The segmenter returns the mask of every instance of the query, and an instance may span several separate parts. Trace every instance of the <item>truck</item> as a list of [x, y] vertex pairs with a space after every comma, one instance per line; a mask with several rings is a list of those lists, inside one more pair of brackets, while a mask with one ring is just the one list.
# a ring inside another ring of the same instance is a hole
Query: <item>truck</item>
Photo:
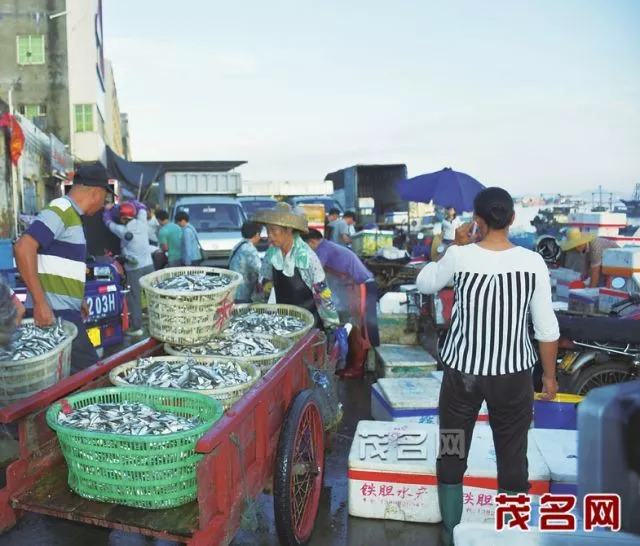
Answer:
[[178, 210], [183, 210], [189, 214], [190, 222], [198, 233], [204, 257], [203, 264], [219, 267], [227, 266], [231, 252], [236, 244], [242, 240], [241, 229], [247, 217], [240, 202], [235, 198], [242, 190], [241, 174], [235, 172], [165, 172], [163, 179], [163, 193], [165, 206], [171, 210], [172, 222]]
[[[370, 222], [383, 223], [387, 213], [408, 211], [408, 202], [401, 199], [396, 190], [396, 183], [407, 178], [407, 168], [405, 164], [388, 164], [384, 165], [355, 165], [327, 174], [324, 179], [333, 182], [334, 191], [333, 196], [340, 204], [344, 210], [350, 210], [359, 214], [360, 223], [366, 223]], [[374, 209], [370, 215], [370, 208], [363, 209], [361, 214], [360, 200], [364, 198], [374, 198]]]

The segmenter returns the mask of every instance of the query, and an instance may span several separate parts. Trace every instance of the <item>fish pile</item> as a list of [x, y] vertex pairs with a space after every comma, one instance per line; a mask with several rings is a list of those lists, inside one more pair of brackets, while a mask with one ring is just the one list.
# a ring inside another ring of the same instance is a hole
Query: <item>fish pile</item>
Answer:
[[249, 312], [233, 314], [224, 332], [236, 334], [244, 333], [278, 335], [286, 335], [294, 333], [303, 329], [307, 326], [307, 322], [303, 319], [294, 316], [275, 314], [277, 313], [262, 313], [254, 311]]
[[106, 403], [102, 404], [93, 404], [74, 410], [68, 415], [61, 411], [58, 415], [58, 423], [76, 428], [109, 433], [132, 435], [162, 435], [193, 429], [201, 423], [199, 417], [186, 418], [169, 413], [157, 411], [141, 403], [125, 403], [119, 404]]
[[187, 274], [168, 278], [160, 281], [155, 285], [155, 288], [165, 290], [174, 290], [190, 292], [194, 292], [207, 291], [227, 287], [231, 282], [231, 277], [224, 275], [198, 274]]
[[44, 328], [37, 327], [34, 323], [24, 324], [17, 328], [12, 337], [9, 350], [0, 349], [0, 361], [17, 361], [36, 357], [40, 356], [57, 347], [67, 338], [67, 334], [64, 328], [62, 319], [58, 318], [52, 326]]
[[221, 337], [213, 340], [206, 344], [197, 346], [185, 347], [175, 347], [179, 352], [186, 354], [204, 356], [248, 357], [273, 355], [281, 350], [265, 337], [241, 335], [232, 337]]
[[240, 385], [251, 380], [251, 376], [245, 372], [239, 364], [234, 362], [206, 364], [199, 364], [193, 359], [189, 359], [179, 362], [145, 359], [139, 359], [135, 368], [123, 379], [131, 385], [141, 385], [153, 387], [182, 389], [189, 390], [209, 390]]

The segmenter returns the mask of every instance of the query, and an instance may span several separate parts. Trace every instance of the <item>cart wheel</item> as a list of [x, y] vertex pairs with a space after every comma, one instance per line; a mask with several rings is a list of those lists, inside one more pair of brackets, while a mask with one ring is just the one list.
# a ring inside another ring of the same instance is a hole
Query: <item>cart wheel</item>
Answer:
[[321, 410], [312, 391], [308, 389], [299, 393], [294, 399], [287, 410], [279, 436], [274, 481], [274, 507], [276, 527], [281, 544], [288, 546], [306, 545], [312, 534], [318, 510], [324, 470], [324, 431]]

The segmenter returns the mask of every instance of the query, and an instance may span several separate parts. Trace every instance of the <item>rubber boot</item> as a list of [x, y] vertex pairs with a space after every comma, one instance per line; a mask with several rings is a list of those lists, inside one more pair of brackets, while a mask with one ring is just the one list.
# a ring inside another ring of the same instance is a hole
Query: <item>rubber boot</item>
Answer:
[[445, 546], [453, 546], [453, 529], [460, 522], [463, 508], [463, 488], [462, 483], [458, 484], [438, 484], [438, 498], [442, 521], [441, 545]]

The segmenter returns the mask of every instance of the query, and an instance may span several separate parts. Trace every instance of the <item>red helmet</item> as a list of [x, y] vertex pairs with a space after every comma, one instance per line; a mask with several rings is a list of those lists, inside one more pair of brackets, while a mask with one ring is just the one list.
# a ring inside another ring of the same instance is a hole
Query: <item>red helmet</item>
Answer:
[[119, 213], [121, 218], [127, 218], [132, 219], [136, 217], [136, 210], [134, 205], [130, 203], [126, 202], [120, 205], [119, 209]]

